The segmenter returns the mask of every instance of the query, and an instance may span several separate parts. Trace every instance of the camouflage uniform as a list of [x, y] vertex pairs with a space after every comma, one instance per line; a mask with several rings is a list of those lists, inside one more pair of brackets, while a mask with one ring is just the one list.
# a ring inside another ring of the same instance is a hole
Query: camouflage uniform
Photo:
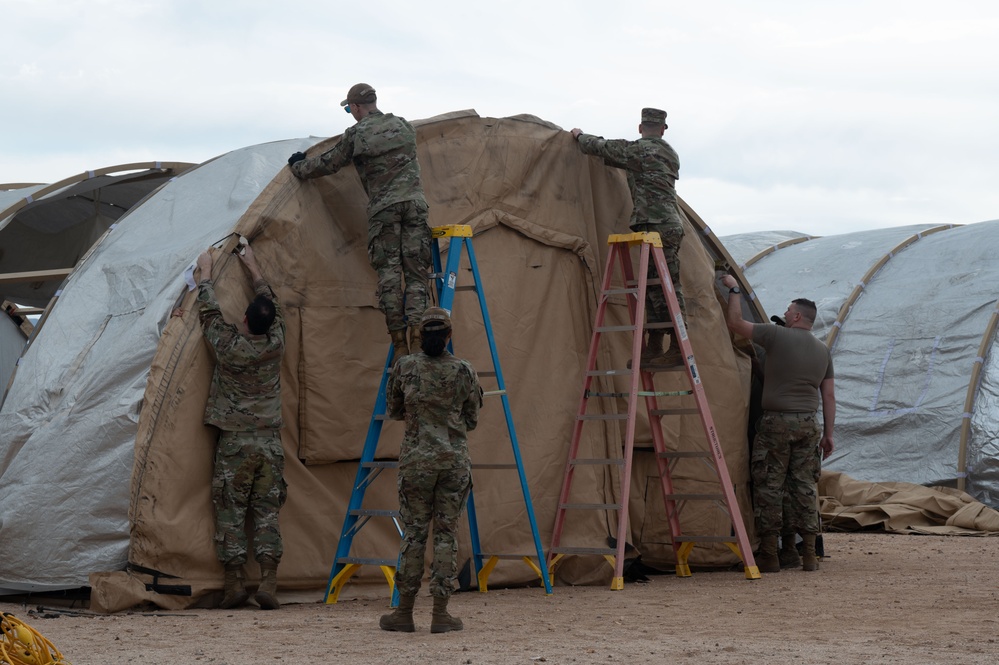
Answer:
[[200, 319], [204, 334], [215, 355], [216, 363], [203, 422], [222, 430], [216, 450], [212, 494], [216, 515], [216, 554], [223, 564], [241, 564], [247, 561], [248, 545], [244, 526], [248, 512], [252, 513], [254, 524], [254, 548], [256, 560], [268, 556], [279, 562], [284, 550], [278, 524], [278, 513], [286, 498], [287, 490], [283, 476], [284, 456], [280, 433], [281, 423], [280, 375], [285, 336], [285, 325], [279, 303], [266, 282], [258, 281], [254, 286], [257, 295], [265, 295], [273, 300], [276, 308], [275, 320], [266, 335], [245, 336], [235, 325], [224, 322], [210, 279], [200, 282], [198, 300], [201, 305]]
[[[583, 133], [577, 138], [583, 153], [600, 156], [607, 165], [625, 170], [633, 204], [630, 229], [636, 232], [658, 232], [662, 240], [664, 254], [681, 312], [685, 312], [685, 303], [680, 281], [679, 262], [679, 251], [684, 232], [678, 211], [675, 183], [678, 177], [679, 159], [674, 149], [662, 138], [644, 137], [634, 141], [622, 140], [610, 140]], [[671, 320], [662, 288], [649, 288], [647, 294], [648, 322], [666, 322]], [[658, 278], [654, 263], [650, 262], [648, 273], [649, 278]], [[644, 121], [649, 109], [645, 109], [642, 116]]]
[[[821, 466], [819, 444], [822, 434], [816, 413], [819, 402], [818, 391], [820, 382], [835, 376], [829, 349], [809, 331], [757, 323], [753, 328], [753, 341], [766, 349], [765, 379], [762, 400], [763, 414], [757, 422], [757, 433], [752, 449], [751, 468], [754, 508], [758, 531], [761, 535], [778, 534], [783, 524], [802, 535], [818, 534], [820, 529], [816, 509], [817, 485]], [[790, 513], [783, 515], [785, 507]]]
[[820, 470], [819, 442], [821, 438], [821, 430], [815, 413], [796, 413], [766, 412], [757, 422], [757, 433], [753, 448], [751, 471], [754, 483], [754, 509], [761, 534], [774, 533], [780, 530], [784, 521], [783, 509], [789, 510], [786, 520], [788, 529], [803, 534], [818, 534], [819, 526], [816, 511], [816, 488]]
[[440, 357], [433, 357], [420, 353], [401, 357], [392, 370], [387, 391], [388, 411], [391, 418], [405, 421], [406, 426], [399, 459], [398, 485], [401, 517], [404, 529], [395, 581], [400, 595], [415, 596], [420, 587], [424, 569], [424, 559], [430, 525], [433, 521], [434, 539], [430, 586], [431, 596], [447, 598], [451, 595], [457, 571], [457, 540], [458, 522], [472, 485], [471, 465], [465, 432], [476, 428], [482, 393], [475, 371], [468, 362], [457, 358], [445, 351]]
[[296, 162], [290, 166], [297, 177], [307, 179], [334, 174], [352, 161], [368, 196], [368, 250], [369, 262], [378, 275], [378, 300], [390, 332], [407, 328], [407, 319], [415, 325], [428, 303], [428, 276], [431, 265], [431, 238], [428, 223], [428, 206], [424, 195], [416, 149], [416, 131], [404, 118], [374, 111], [346, 130], [338, 144], [323, 154]]

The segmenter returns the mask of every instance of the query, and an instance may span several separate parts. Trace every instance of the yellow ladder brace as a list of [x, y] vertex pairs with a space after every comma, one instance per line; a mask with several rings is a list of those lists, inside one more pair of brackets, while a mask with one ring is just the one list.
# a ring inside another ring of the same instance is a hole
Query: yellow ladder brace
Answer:
[[[347, 564], [333, 579], [328, 590], [326, 603], [331, 604], [336, 603], [340, 592], [349, 580], [362, 566], [361, 564]], [[381, 565], [380, 568], [388, 583], [390, 596], [394, 593], [395, 586], [394, 582], [395, 570], [393, 566]]]

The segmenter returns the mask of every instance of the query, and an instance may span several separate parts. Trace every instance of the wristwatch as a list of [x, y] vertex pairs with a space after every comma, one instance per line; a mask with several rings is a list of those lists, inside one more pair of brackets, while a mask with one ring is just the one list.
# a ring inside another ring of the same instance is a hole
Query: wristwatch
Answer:
[[742, 292], [739, 286], [736, 286], [729, 289], [729, 293], [732, 294], [741, 294]]

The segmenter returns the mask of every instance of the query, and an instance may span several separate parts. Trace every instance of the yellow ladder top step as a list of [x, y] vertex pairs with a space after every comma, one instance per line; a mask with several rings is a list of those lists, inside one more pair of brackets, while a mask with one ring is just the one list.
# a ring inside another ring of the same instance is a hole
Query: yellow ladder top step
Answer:
[[470, 225], [454, 224], [435, 227], [431, 229], [432, 238], [451, 237], [472, 237], [473, 233]]
[[662, 247], [662, 242], [658, 232], [633, 232], [625, 234], [610, 234], [608, 237], [608, 244], [626, 242], [630, 244], [637, 244], [641, 243], [650, 244], [656, 247]]

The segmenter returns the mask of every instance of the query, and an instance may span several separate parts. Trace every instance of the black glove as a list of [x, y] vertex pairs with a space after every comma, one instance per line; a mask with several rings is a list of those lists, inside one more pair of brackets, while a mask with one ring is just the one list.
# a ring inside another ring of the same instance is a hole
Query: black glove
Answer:
[[289, 157], [288, 162], [289, 166], [291, 166], [298, 162], [306, 159], [306, 154], [302, 152], [296, 152]]

